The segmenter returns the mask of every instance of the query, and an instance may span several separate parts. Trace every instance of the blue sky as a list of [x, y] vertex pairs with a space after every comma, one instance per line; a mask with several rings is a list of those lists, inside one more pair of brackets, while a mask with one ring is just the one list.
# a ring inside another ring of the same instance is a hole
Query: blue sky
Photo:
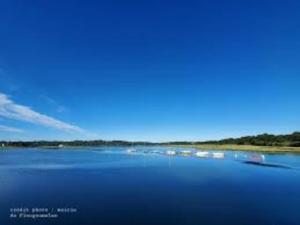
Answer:
[[216, 139], [263, 133], [289, 133], [300, 129], [300, 62], [300, 26], [299, 1], [168, 1], [25, 1], [5, 0], [0, 2], [0, 139], [10, 140], [59, 139], [119, 139], [157, 141], [180, 140], [199, 140]]

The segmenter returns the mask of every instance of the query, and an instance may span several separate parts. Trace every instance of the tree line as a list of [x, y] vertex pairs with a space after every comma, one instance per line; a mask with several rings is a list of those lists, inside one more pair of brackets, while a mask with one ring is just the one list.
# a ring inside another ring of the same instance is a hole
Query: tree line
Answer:
[[296, 147], [300, 147], [300, 132], [293, 132], [295, 133], [284, 135], [279, 135], [267, 134], [267, 133], [254, 136], [246, 136], [238, 138], [229, 138], [215, 141], [215, 140], [210, 141], [196, 142], [173, 142], [169, 144], [173, 144], [181, 145], [190, 144], [221, 144], [244, 145], [265, 146]]
[[133, 142], [118, 140], [111, 141], [99, 140], [76, 140], [72, 141], [0, 141], [0, 146], [7, 147], [48, 147], [52, 148], [57, 147], [71, 147], [88, 146], [92, 147], [105, 146], [130, 146], [143, 145], [147, 146], [151, 145], [155, 145], [155, 143], [147, 142]]
[[0, 141], [0, 147], [8, 146], [15, 147], [53, 147], [66, 146], [64, 147], [73, 146], [73, 147], [80, 146], [117, 146], [135, 146], [166, 145], [180, 145], [203, 144], [225, 144], [244, 145], [267, 146], [275, 146], [300, 147], [300, 132], [295, 132], [291, 134], [283, 135], [264, 134], [253, 136], [246, 136], [238, 138], [229, 138], [221, 140], [217, 140], [197, 142], [189, 142], [185, 141], [177, 142], [167, 142], [163, 143], [145, 142], [134, 142], [118, 140], [109, 141], [101, 140], [85, 140], [63, 141]]
[[[247, 136], [239, 138], [230, 138], [215, 142], [215, 143], [222, 144], [229, 144], [246, 145], [267, 146], [283, 146], [296, 147], [300, 147], [300, 132], [294, 132], [294, 133], [286, 135], [281, 135], [263, 134], [255, 136]], [[212, 142], [207, 142], [210, 143], [214, 143]]]

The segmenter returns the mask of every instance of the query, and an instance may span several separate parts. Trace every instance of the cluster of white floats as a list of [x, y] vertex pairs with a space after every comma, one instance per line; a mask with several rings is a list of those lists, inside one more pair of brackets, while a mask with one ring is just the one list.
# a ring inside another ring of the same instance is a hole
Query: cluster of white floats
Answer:
[[[150, 151], [151, 153], [155, 153], [164, 154], [170, 156], [180, 155], [183, 156], [193, 156], [203, 158], [214, 158], [221, 159], [225, 156], [223, 152], [215, 152], [199, 151], [185, 150], [178, 151], [174, 150], [168, 150], [166, 151]], [[138, 152], [137, 149], [133, 148], [129, 148], [128, 150], [127, 148], [127, 153], [133, 153]], [[149, 153], [148, 150], [147, 153]], [[145, 154], [145, 151], [144, 152]]]
[[218, 158], [220, 159], [225, 157], [223, 156], [225, 156], [223, 152], [214, 152], [200, 151], [194, 152], [190, 150], [175, 151], [173, 150], [167, 150], [166, 153], [166, 155], [173, 156], [177, 155], [190, 156], [194, 156], [204, 158], [212, 157], [213, 158]]

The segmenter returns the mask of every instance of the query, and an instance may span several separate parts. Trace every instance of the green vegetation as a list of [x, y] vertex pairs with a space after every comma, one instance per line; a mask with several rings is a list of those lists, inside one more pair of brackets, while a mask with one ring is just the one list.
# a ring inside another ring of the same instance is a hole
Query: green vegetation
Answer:
[[265, 134], [254, 136], [247, 136], [239, 138], [233, 138], [225, 139], [217, 141], [193, 142], [173, 142], [163, 143], [141, 142], [115, 141], [94, 140], [88, 141], [74, 140], [76, 141], [11, 141], [13, 142], [5, 141], [0, 141], [0, 146], [13, 147], [35, 147], [56, 148], [60, 146], [67, 147], [78, 147], [87, 146], [91, 147], [102, 146], [134, 146], [141, 145], [145, 146], [156, 145], [178, 146], [185, 147], [194, 147], [202, 149], [242, 150], [255, 151], [283, 152], [300, 152], [300, 132], [296, 132], [286, 135], [277, 135]]
[[233, 138], [221, 140], [219, 141], [213, 141], [203, 142], [203, 144], [227, 144], [244, 145], [265, 146], [289, 147], [300, 147], [300, 132], [294, 132], [294, 133], [287, 135], [277, 135], [265, 134], [254, 136], [247, 136], [239, 138], [233, 139]]
[[56, 148], [60, 146], [65, 147], [81, 147], [86, 146], [90, 147], [109, 146], [123, 146], [144, 145], [155, 145], [155, 143], [145, 142], [132, 142], [117, 140], [112, 141], [96, 140], [85, 141], [81, 140], [77, 140], [73, 141], [0, 141], [0, 148], [1, 146], [10, 147], [33, 147]]
[[225, 139], [217, 141], [193, 142], [174, 142], [168, 144], [173, 145], [187, 147], [194, 147], [202, 149], [207, 149], [238, 150], [257, 151], [280, 152], [300, 152], [300, 132], [296, 132], [286, 135], [277, 135], [265, 134], [254, 136], [247, 136], [239, 138], [233, 138]]
[[263, 134], [255, 136], [247, 136], [239, 138], [232, 138], [215, 141], [193, 142], [171, 142], [168, 144], [187, 145], [185, 144], [202, 145], [241, 145], [262, 146], [266, 146], [287, 147], [300, 147], [300, 132], [294, 132], [294, 133], [286, 135], [279, 135]]
[[175, 146], [186, 147], [192, 147], [203, 150], [219, 150], [248, 151], [267, 152], [283, 152], [281, 153], [287, 152], [291, 152], [300, 153], [300, 147], [296, 147], [270, 146], [264, 146], [244, 145], [224, 144], [191, 144], [187, 145], [177, 145]]

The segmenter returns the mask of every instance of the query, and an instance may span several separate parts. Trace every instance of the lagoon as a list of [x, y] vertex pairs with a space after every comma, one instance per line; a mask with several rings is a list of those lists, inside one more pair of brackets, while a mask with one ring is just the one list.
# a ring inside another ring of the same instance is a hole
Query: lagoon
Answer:
[[[126, 148], [118, 147], [98, 147], [100, 148], [38, 149], [9, 149], [0, 151], [0, 224], [61, 224], [68, 225], [109, 224], [124, 225], [131, 224], [145, 225], [172, 224], [185, 225], [194, 224], [217, 225], [221, 224], [266, 225], [300, 225], [300, 155], [290, 153], [282, 154], [265, 154], [267, 163], [284, 165], [288, 168], [266, 167], [243, 163], [244, 158], [252, 152], [225, 151], [225, 159], [199, 158], [188, 156], [168, 156], [162, 153], [170, 149], [166, 147], [139, 147], [136, 152], [128, 153]], [[31, 218], [33, 209], [49, 210], [46, 214], [57, 215], [57, 218]], [[13, 214], [19, 215], [19, 209], [28, 209], [27, 218], [9, 217]], [[240, 157], [235, 159], [235, 153]]]

